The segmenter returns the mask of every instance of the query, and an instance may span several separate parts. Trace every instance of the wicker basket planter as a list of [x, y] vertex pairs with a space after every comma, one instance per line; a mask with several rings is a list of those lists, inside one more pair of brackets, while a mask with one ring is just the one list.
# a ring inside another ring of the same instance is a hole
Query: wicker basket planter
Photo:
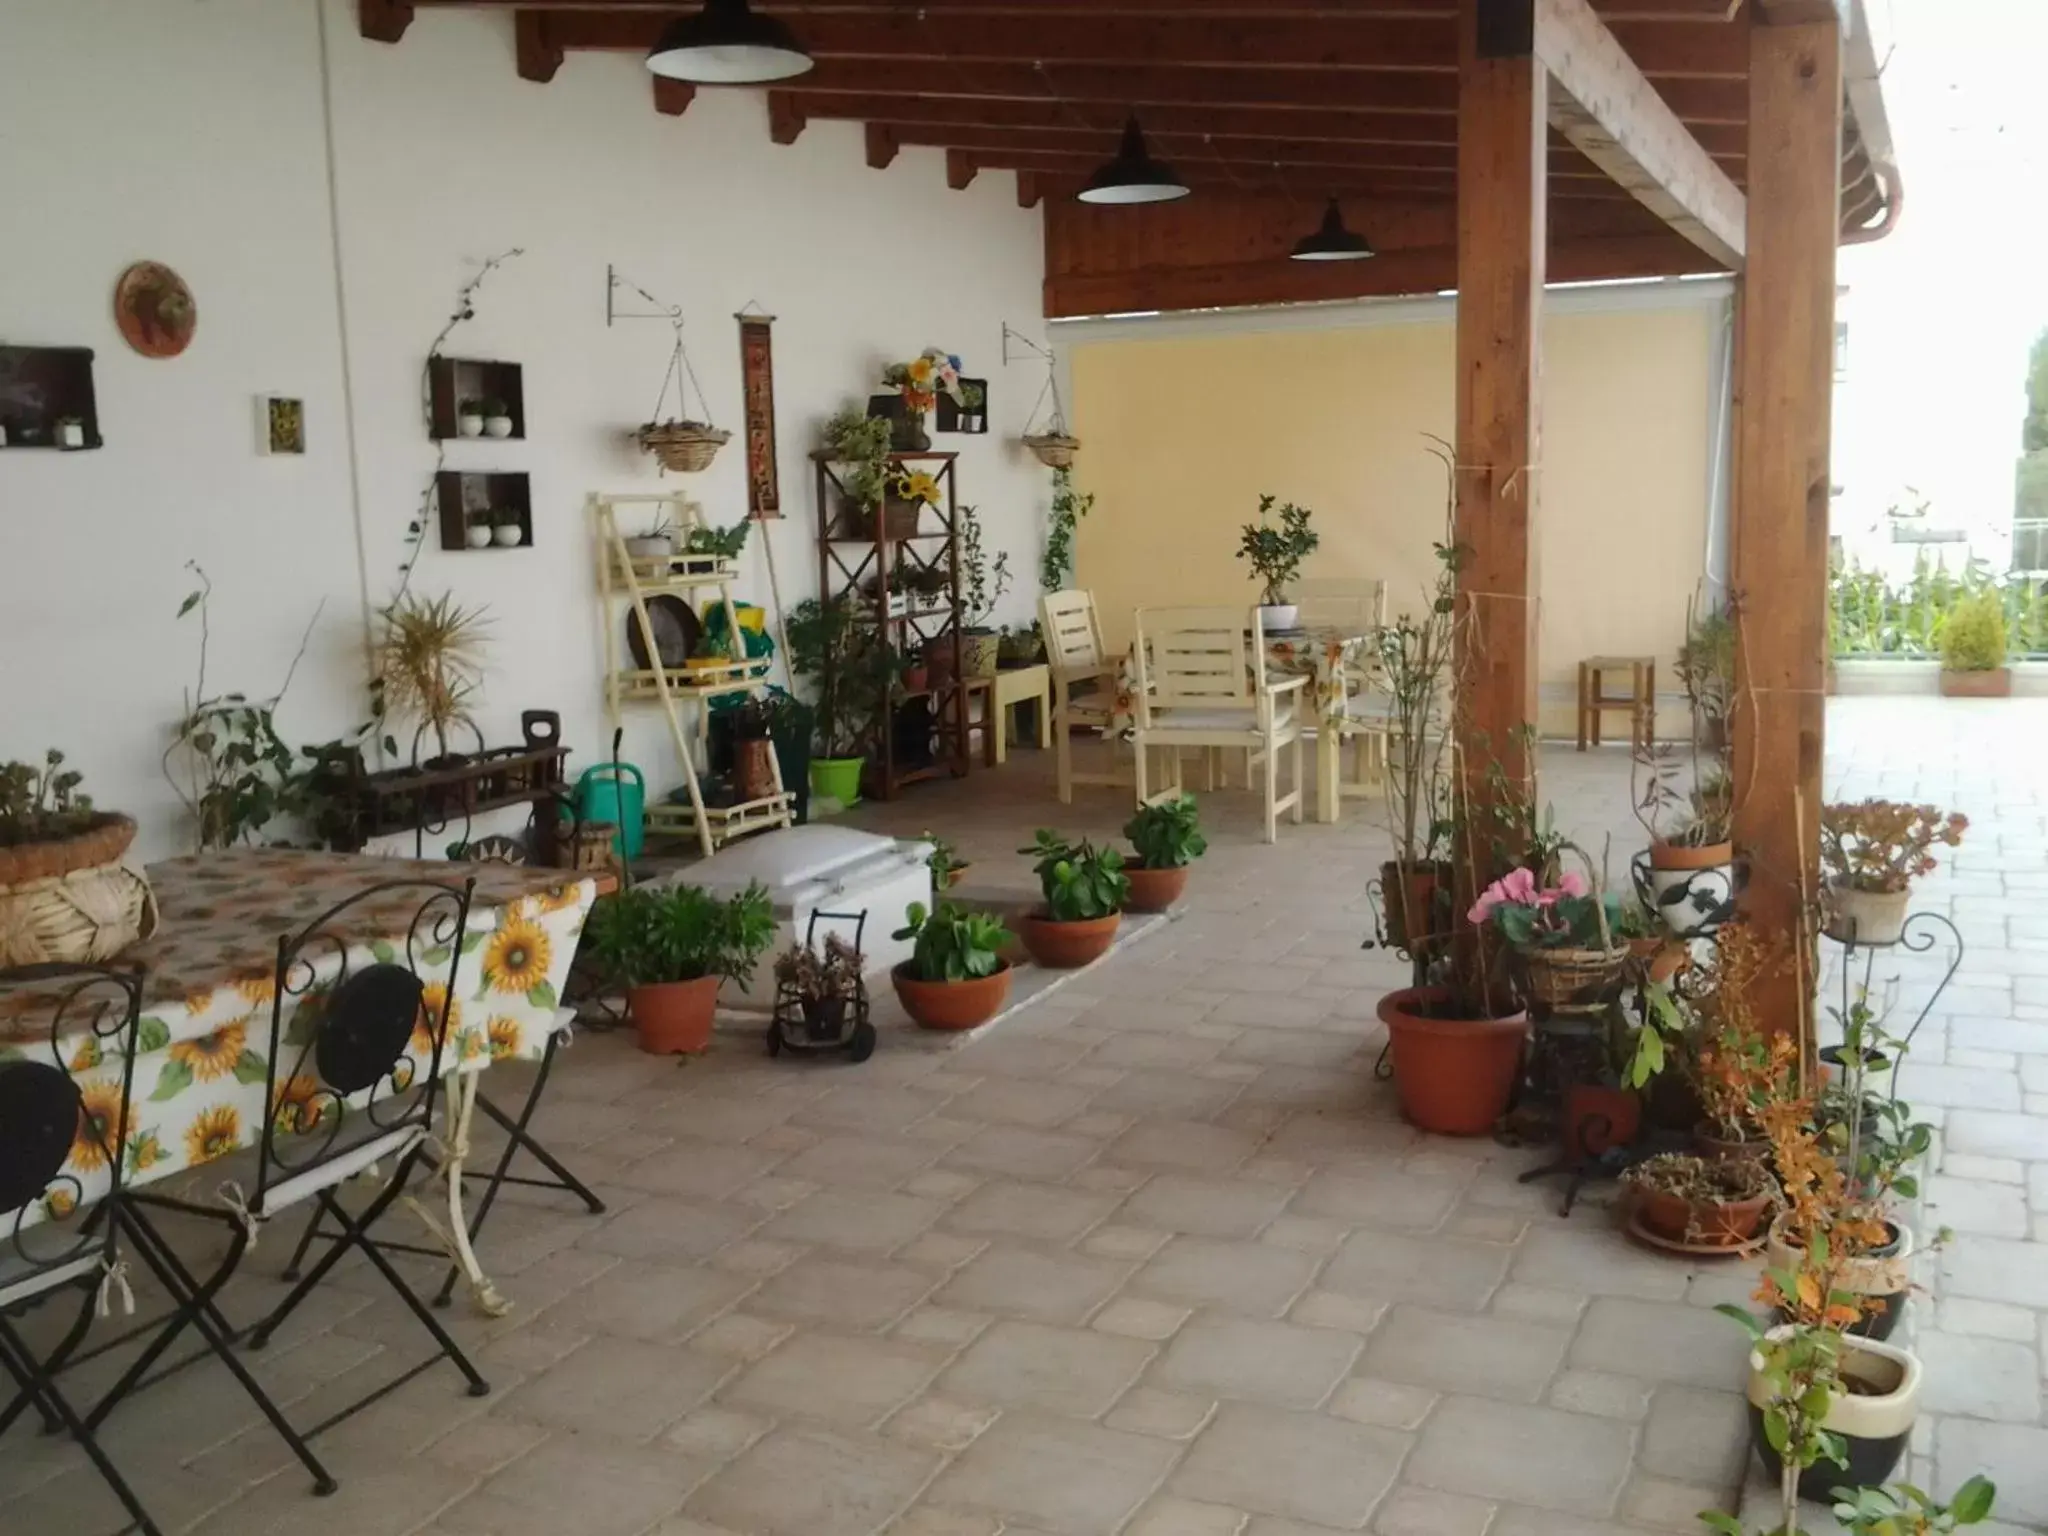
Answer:
[[1046, 466], [1058, 469], [1070, 468], [1074, 462], [1081, 443], [1078, 439], [1062, 432], [1026, 435], [1022, 440], [1025, 446]]
[[1631, 952], [1625, 943], [1610, 949], [1530, 948], [1520, 951], [1532, 1001], [1551, 1007], [1591, 1004], [1605, 1000], [1620, 981]]
[[118, 863], [136, 835], [136, 823], [124, 816], [107, 813], [72, 837], [0, 849], [0, 967], [53, 962], [98, 962], [112, 958], [157, 928], [157, 908], [145, 877]]
[[656, 457], [666, 469], [687, 473], [699, 472], [709, 467], [718, 452], [730, 439], [732, 433], [705, 424], [682, 422], [670, 422], [641, 427], [636, 435], [642, 449]]

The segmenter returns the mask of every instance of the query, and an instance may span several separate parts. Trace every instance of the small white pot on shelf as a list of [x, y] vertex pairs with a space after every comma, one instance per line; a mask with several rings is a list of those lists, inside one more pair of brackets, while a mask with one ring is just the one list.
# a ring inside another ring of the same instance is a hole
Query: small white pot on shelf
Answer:
[[457, 428], [459, 436], [465, 438], [475, 438], [483, 435], [485, 428], [485, 421], [480, 413], [465, 411], [457, 415]]
[[1299, 609], [1297, 604], [1269, 604], [1259, 604], [1263, 628], [1267, 634], [1283, 631], [1289, 631], [1298, 627]]
[[513, 435], [514, 425], [513, 418], [508, 415], [494, 415], [483, 418], [483, 430], [489, 437], [503, 439]]
[[489, 523], [471, 523], [466, 530], [466, 544], [471, 549], [489, 548], [493, 543], [494, 531]]
[[492, 542], [498, 546], [507, 548], [521, 546], [524, 541], [524, 529], [517, 523], [499, 523], [492, 530]]
[[85, 434], [82, 422], [71, 420], [58, 423], [56, 429], [58, 445], [64, 449], [83, 449], [85, 445]]

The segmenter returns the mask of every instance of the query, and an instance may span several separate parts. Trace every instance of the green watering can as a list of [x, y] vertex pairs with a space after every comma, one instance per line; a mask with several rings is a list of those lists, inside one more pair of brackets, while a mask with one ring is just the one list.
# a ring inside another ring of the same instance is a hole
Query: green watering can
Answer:
[[620, 828], [612, 847], [628, 862], [640, 856], [644, 843], [645, 780], [641, 770], [629, 763], [615, 761], [597, 764], [585, 770], [576, 783], [575, 800], [578, 816], [582, 821], [613, 822]]

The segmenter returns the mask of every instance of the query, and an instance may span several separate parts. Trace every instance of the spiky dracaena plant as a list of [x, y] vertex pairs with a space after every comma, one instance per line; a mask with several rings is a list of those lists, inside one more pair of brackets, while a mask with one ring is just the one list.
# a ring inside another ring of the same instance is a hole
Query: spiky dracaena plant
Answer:
[[469, 720], [469, 705], [481, 683], [488, 622], [482, 609], [463, 608], [449, 593], [430, 598], [408, 591], [383, 612], [377, 648], [375, 687], [380, 694], [383, 715], [416, 720], [422, 733], [431, 728], [443, 754], [447, 751], [447, 732], [452, 725]]

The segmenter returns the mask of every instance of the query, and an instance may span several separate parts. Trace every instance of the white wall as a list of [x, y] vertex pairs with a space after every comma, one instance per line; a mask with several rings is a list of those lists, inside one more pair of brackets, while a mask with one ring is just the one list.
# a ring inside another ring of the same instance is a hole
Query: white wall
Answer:
[[[347, 0], [0, 0], [0, 206], [11, 210], [0, 278], [0, 339], [93, 345], [105, 448], [89, 454], [0, 453], [0, 526], [5, 530], [0, 759], [64, 745], [101, 801], [139, 816], [146, 856], [174, 850], [185, 834], [156, 764], [191, 669], [197, 635], [172, 619], [195, 557], [216, 582], [213, 687], [274, 688], [311, 612], [326, 600], [313, 647], [281, 715], [293, 741], [325, 739], [360, 721], [364, 615], [388, 596], [433, 454], [419, 415], [423, 356], [478, 261], [514, 245], [527, 253], [492, 276], [448, 351], [523, 363], [529, 440], [450, 446], [449, 467], [525, 469], [532, 477], [536, 547], [516, 552], [443, 553], [431, 528], [414, 586], [489, 607], [494, 637], [480, 721], [492, 742], [514, 739], [521, 708], [559, 708], [577, 768], [607, 755], [587, 494], [671, 487], [622, 435], [651, 412], [671, 342], [661, 322], [604, 323], [606, 263], [684, 309], [694, 364], [721, 425], [740, 425], [737, 310], [754, 300], [773, 313], [784, 523], [768, 525], [788, 603], [817, 588], [808, 452], [825, 415], [868, 389], [881, 362], [942, 344], [991, 381], [991, 434], [961, 439], [960, 485], [1021, 577], [998, 619], [1028, 619], [1048, 475], [1014, 445], [1038, 385], [1030, 369], [1002, 370], [999, 325], [1040, 313], [1040, 216], [1016, 207], [1011, 178], [986, 174], [964, 193], [946, 189], [939, 152], [906, 150], [886, 173], [866, 168], [858, 125], [814, 123], [794, 146], [773, 146], [757, 94], [703, 92], [680, 119], [655, 113], [644, 67], [632, 56], [573, 54], [545, 87], [516, 77], [509, 17], [423, 11], [398, 47], [360, 41]], [[201, 318], [192, 348], [172, 362], [140, 359], [115, 333], [109, 296], [120, 269], [141, 257], [167, 261], [192, 285]], [[266, 389], [307, 399], [310, 454], [297, 462], [254, 454], [251, 398]], [[744, 457], [736, 437], [710, 472], [684, 480], [720, 523], [744, 514]], [[625, 750], [663, 788], [676, 781], [657, 711], [635, 711]], [[357, 430], [360, 526], [349, 487], [337, 251]], [[329, 213], [319, 32], [323, 16], [331, 67], [337, 228]], [[746, 554], [744, 597], [769, 600], [759, 536]]]

